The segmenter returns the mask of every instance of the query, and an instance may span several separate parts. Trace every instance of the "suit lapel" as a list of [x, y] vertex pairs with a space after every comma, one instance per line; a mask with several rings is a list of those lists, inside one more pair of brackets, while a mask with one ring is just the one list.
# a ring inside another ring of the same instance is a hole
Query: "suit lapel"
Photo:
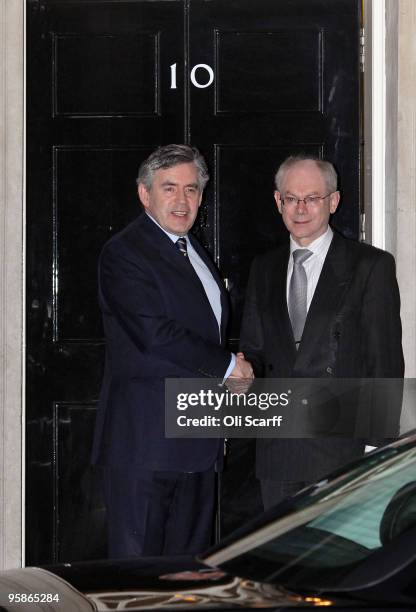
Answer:
[[[202, 283], [190, 262], [184, 257], [171, 239], [144, 213], [139, 217], [138, 221], [144, 231], [145, 237], [149, 244], [149, 248], [156, 249], [161, 257], [166, 260], [167, 264], [174, 267], [183, 279], [187, 279], [198, 292], [201, 298], [205, 302], [213, 324], [218, 334], [218, 323]], [[208, 256], [205, 251], [194, 237], [189, 234], [188, 235], [193, 247], [211, 272], [220, 289], [222, 310], [221, 321], [221, 339], [225, 339], [225, 332], [228, 316], [228, 306], [226, 293], [216, 268]]]
[[168, 262], [171, 266], [173, 265], [184, 278], [186, 278], [205, 294], [201, 281], [193, 268], [168, 236], [144, 213], [140, 218], [142, 222], [145, 232], [145, 236], [149, 243], [149, 248], [157, 249], [160, 256]]
[[279, 353], [285, 353], [288, 363], [293, 363], [296, 356], [296, 351], [292, 328], [288, 312], [286, 291], [287, 285], [287, 270], [290, 251], [289, 244], [285, 246], [283, 251], [278, 253], [275, 261], [275, 265], [272, 269], [270, 274], [271, 298], [270, 302], [272, 306], [270, 325], [278, 327], [275, 331], [274, 337], [278, 339], [279, 345], [278, 349]]
[[320, 343], [321, 336], [327, 332], [330, 322], [334, 319], [341, 300], [347, 288], [351, 276], [351, 272], [347, 258], [344, 239], [335, 233], [327, 254], [310, 307], [308, 313], [303, 334], [296, 361], [296, 369], [302, 370], [306, 368], [316, 350], [316, 345]]

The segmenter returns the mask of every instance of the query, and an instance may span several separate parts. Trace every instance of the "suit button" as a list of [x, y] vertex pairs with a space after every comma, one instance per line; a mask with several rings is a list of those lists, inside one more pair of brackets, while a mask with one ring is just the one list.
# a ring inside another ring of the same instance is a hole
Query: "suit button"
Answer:
[[272, 364], [268, 364], [268, 369], [269, 371], [273, 371], [273, 365]]
[[332, 374], [333, 373], [333, 369], [329, 366], [326, 368], [326, 372], [329, 374]]

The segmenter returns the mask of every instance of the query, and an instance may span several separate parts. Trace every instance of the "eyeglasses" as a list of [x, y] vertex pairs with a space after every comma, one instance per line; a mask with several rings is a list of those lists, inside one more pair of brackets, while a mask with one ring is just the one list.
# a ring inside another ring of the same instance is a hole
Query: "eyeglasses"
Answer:
[[298, 198], [294, 196], [289, 195], [282, 198], [282, 203], [289, 208], [293, 208], [303, 201], [306, 207], [311, 207], [319, 205], [323, 200], [330, 196], [334, 192], [331, 192], [324, 196], [307, 196], [304, 198]]

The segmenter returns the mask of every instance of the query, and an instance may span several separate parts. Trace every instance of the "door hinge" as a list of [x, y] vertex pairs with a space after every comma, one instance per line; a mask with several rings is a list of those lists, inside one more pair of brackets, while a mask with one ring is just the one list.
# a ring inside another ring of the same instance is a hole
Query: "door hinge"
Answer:
[[365, 242], [366, 238], [366, 216], [365, 212], [364, 212], [360, 214], [360, 242]]
[[363, 74], [365, 70], [365, 30], [364, 28], [360, 28], [359, 56], [360, 70]]

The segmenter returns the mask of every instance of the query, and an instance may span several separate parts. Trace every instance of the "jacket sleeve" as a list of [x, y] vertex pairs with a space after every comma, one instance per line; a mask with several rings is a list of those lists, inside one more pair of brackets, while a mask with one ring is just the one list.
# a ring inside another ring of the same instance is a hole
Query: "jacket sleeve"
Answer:
[[366, 403], [367, 409], [371, 406], [370, 414], [368, 414], [370, 435], [367, 441], [373, 445], [378, 446], [399, 435], [403, 390], [404, 363], [402, 347], [402, 332], [400, 316], [400, 296], [396, 278], [394, 258], [388, 253], [384, 252], [377, 257], [368, 275], [362, 303], [361, 331], [366, 339], [363, 343], [367, 379], [371, 379]]
[[260, 285], [262, 277], [258, 257], [253, 262], [251, 268], [246, 292], [241, 331], [240, 338], [240, 345], [239, 349], [244, 353], [246, 359], [251, 362], [256, 378], [263, 378], [264, 370], [264, 333], [259, 302], [259, 297], [261, 293]]
[[402, 332], [400, 314], [400, 296], [395, 271], [394, 259], [389, 253], [383, 252], [375, 261], [368, 275], [362, 303], [362, 312], [361, 316], [362, 322], [361, 330], [365, 337], [364, 348], [367, 377], [380, 378], [402, 378], [404, 374], [404, 362], [402, 348]]

